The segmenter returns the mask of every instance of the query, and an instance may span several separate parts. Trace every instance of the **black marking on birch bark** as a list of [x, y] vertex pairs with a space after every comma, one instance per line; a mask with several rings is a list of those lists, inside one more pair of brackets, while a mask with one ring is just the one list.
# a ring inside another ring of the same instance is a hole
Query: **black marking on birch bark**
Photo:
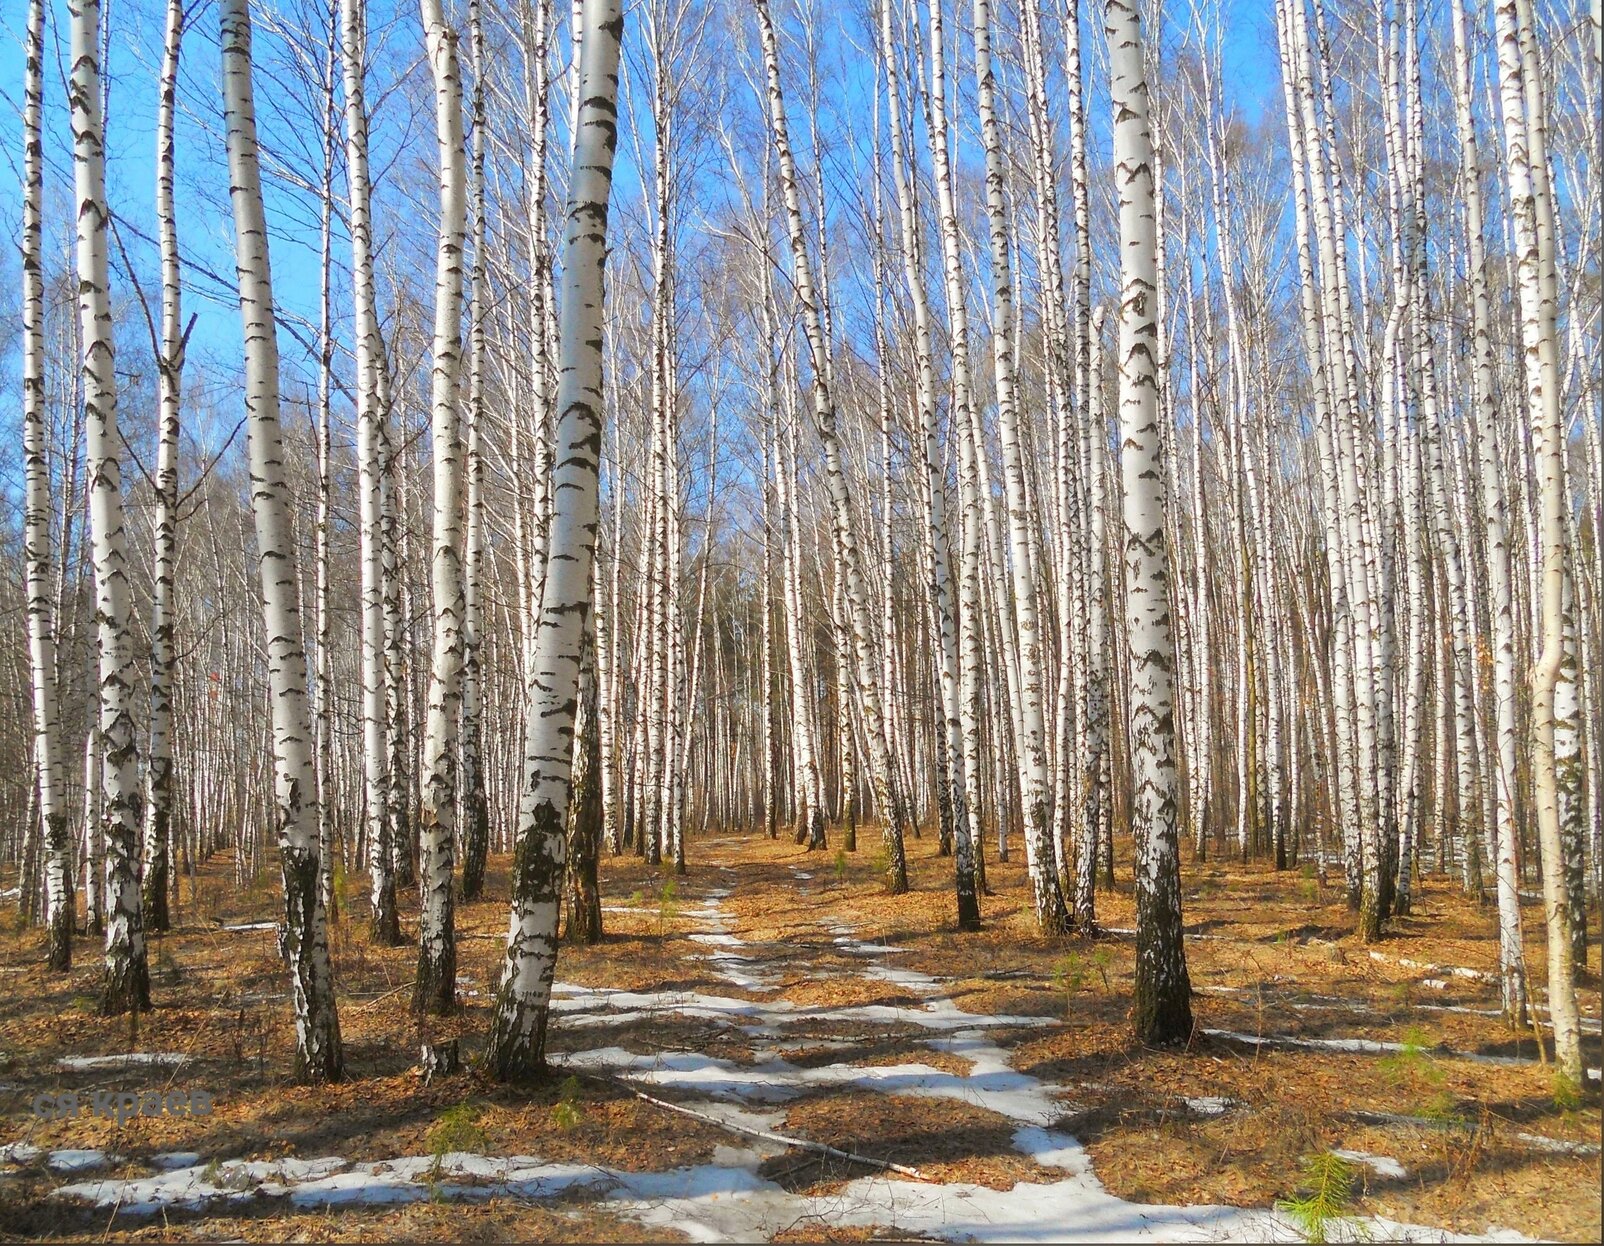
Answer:
[[528, 822], [517, 839], [512, 870], [512, 906], [516, 921], [539, 905], [550, 911], [550, 926], [531, 933], [520, 928], [509, 942], [486, 1059], [492, 1076], [501, 1082], [540, 1078], [548, 1072], [543, 1051], [549, 1015], [549, 982], [537, 983], [534, 998], [522, 998], [515, 989], [517, 967], [530, 941], [545, 945], [541, 951], [554, 962], [556, 951], [556, 924], [565, 859], [565, 845], [561, 814], [550, 800], [541, 800], [529, 811]]

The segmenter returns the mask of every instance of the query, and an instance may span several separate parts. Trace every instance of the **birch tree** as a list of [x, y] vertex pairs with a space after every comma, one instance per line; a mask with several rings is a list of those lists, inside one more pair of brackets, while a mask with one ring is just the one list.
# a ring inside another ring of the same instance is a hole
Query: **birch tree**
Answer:
[[1172, 687], [1174, 648], [1171, 633], [1169, 567], [1165, 539], [1165, 475], [1158, 421], [1158, 361], [1155, 350], [1157, 283], [1156, 208], [1149, 104], [1139, 10], [1121, 0], [1108, 0], [1105, 13], [1113, 111], [1114, 169], [1121, 253], [1118, 347], [1120, 457], [1123, 528], [1121, 544], [1126, 600], [1125, 623], [1129, 646], [1129, 700], [1133, 830], [1137, 841], [1137, 951], [1133, 1024], [1139, 1041], [1154, 1045], [1186, 1043], [1191, 1035], [1190, 987], [1182, 941]]
[[355, 311], [355, 340], [359, 522], [361, 549], [361, 640], [364, 803], [371, 883], [371, 925], [375, 938], [390, 946], [400, 942], [389, 817], [391, 785], [386, 656], [385, 579], [381, 506], [384, 406], [380, 391], [384, 362], [374, 283], [371, 196], [368, 166], [368, 119], [365, 90], [366, 60], [366, 0], [340, 0], [349, 223], [352, 252], [352, 289]]
[[603, 410], [602, 363], [604, 272], [613, 160], [617, 144], [618, 61], [624, 21], [619, 0], [584, 0], [574, 161], [566, 208], [560, 291], [557, 451], [553, 472], [554, 508], [529, 690], [518, 830], [513, 862], [511, 923], [488, 1049], [488, 1066], [499, 1081], [531, 1076], [543, 1070], [565, 852], [564, 818], [568, 805], [583, 638], [591, 610]]
[[887, 88], [891, 162], [898, 203], [903, 274], [910, 301], [913, 321], [920, 437], [923, 455], [921, 488], [926, 516], [926, 539], [929, 551], [929, 593], [937, 644], [946, 780], [946, 801], [951, 821], [958, 925], [962, 929], [979, 928], [980, 915], [975, 873], [973, 813], [978, 810], [978, 734], [973, 697], [977, 690], [978, 630], [970, 625], [960, 638], [958, 594], [955, 589], [946, 518], [946, 489], [928, 295], [925, 283], [923, 245], [904, 132], [900, 74], [893, 32], [891, 0], [882, 0], [879, 9], [881, 53]]
[[48, 964], [53, 971], [65, 972], [71, 969], [74, 897], [65, 762], [62, 752], [52, 541], [51, 479], [46, 422], [44, 287], [42, 267], [43, 165], [42, 129], [45, 13], [43, 0], [28, 0], [23, 120], [24, 158], [22, 235], [23, 315], [23, 447], [25, 478], [25, 526], [26, 588], [33, 717], [33, 777], [44, 835]]
[[766, 0], [754, 0], [765, 67], [768, 127], [778, 163], [778, 171], [792, 259], [792, 270], [810, 354], [815, 425], [824, 449], [834, 525], [847, 582], [858, 687], [868, 739], [871, 774], [887, 857], [886, 883], [892, 895], [908, 891], [901, 807], [895, 788], [878, 675], [872, 649], [874, 631], [868, 615], [867, 589], [858, 551], [853, 497], [845, 474], [830, 383], [829, 343], [825, 333], [804, 229], [796, 171], [790, 143], [780, 76], [777, 41]]
[[434, 631], [424, 750], [422, 900], [419, 963], [413, 1002], [419, 1011], [443, 1013], [454, 1008], [456, 957], [453, 900], [453, 863], [456, 814], [457, 748], [463, 657], [464, 590], [462, 560], [463, 454], [457, 392], [462, 347], [461, 328], [467, 177], [463, 139], [462, 92], [456, 34], [446, 23], [439, 0], [419, 0], [435, 90], [440, 212], [431, 388], [434, 483], [431, 573]]
[[1462, 0], [1453, 4], [1456, 118], [1460, 150], [1459, 184], [1465, 205], [1468, 273], [1471, 293], [1473, 376], [1480, 487], [1485, 526], [1483, 547], [1489, 580], [1494, 670], [1495, 733], [1492, 763], [1501, 997], [1505, 1016], [1517, 1024], [1525, 1015], [1525, 966], [1514, 857], [1516, 845], [1517, 741], [1514, 615], [1506, 501], [1497, 436], [1497, 390], [1481, 191], [1481, 172], [1472, 102], [1471, 62], [1466, 16]]
[[100, 0], [77, 0], [71, 8], [72, 75], [69, 82], [77, 214], [76, 253], [80, 328], [97, 627], [98, 727], [103, 801], [98, 820], [105, 844], [106, 963], [100, 1007], [108, 1016], [150, 1008], [149, 976], [135, 856], [139, 830], [137, 746], [133, 710], [135, 675], [121, 471], [114, 344], [107, 253], [108, 212], [105, 191], [103, 103], [100, 69]]
[[1021, 785], [1028, 861], [1032, 870], [1038, 927], [1045, 933], [1057, 933], [1068, 925], [1068, 915], [1059, 886], [1050, 816], [1043, 681], [1047, 672], [1039, 624], [1031, 540], [1035, 520], [1027, 501], [1024, 458], [1018, 421], [1013, 345], [1015, 327], [1008, 213], [1004, 201], [1004, 165], [995, 101], [996, 87], [991, 54], [991, 9], [989, 0], [973, 0], [975, 75], [986, 170], [985, 179], [994, 308], [992, 332], [995, 389], [1003, 460], [1008, 521], [1011, 582], [1020, 671]]
[[481, 892], [489, 840], [489, 817], [483, 752], [482, 603], [485, 514], [485, 465], [480, 441], [484, 407], [487, 299], [485, 167], [485, 129], [487, 124], [484, 35], [480, 0], [470, 0], [469, 17], [472, 72], [472, 146], [469, 170], [472, 260], [469, 314], [469, 369], [464, 418], [465, 431], [466, 503], [463, 573], [462, 665], [458, 787], [463, 855], [462, 894], [465, 900], [475, 899]]
[[182, 0], [168, 0], [158, 108], [156, 206], [162, 269], [161, 326], [157, 365], [159, 446], [155, 480], [154, 559], [151, 620], [150, 713], [143, 837], [143, 906], [148, 930], [167, 930], [173, 785], [172, 766], [173, 595], [178, 499], [178, 451], [182, 368], [187, 334], [181, 326], [182, 280], [173, 197], [174, 169], [174, 119], [179, 59], [185, 19]]
[[1534, 795], [1541, 851], [1549, 978], [1548, 996], [1558, 1070], [1574, 1087], [1582, 1084], [1582, 1062], [1555, 759], [1555, 693], [1564, 655], [1565, 533], [1568, 499], [1564, 463], [1564, 434], [1555, 357], [1554, 324], [1556, 295], [1552, 269], [1552, 224], [1545, 229], [1538, 182], [1546, 180], [1546, 169], [1536, 171], [1542, 152], [1543, 85], [1532, 58], [1524, 54], [1522, 43], [1535, 35], [1524, 26], [1518, 0], [1501, 0], [1494, 9], [1506, 174], [1516, 249], [1517, 287], [1525, 382], [1525, 414], [1535, 435], [1541, 518], [1541, 645], [1532, 675], [1531, 747]]
[[343, 1058], [320, 884], [319, 851], [313, 807], [316, 797], [307, 698], [307, 669], [299, 613], [299, 587], [279, 413], [279, 361], [266, 220], [263, 210], [251, 64], [252, 32], [248, 0], [221, 0], [220, 17], [226, 133], [245, 358], [245, 391], [253, 516], [267, 650], [273, 748], [273, 784], [285, 906], [279, 946], [289, 968], [296, 1029], [296, 1079], [313, 1082], [338, 1080], [343, 1075]]

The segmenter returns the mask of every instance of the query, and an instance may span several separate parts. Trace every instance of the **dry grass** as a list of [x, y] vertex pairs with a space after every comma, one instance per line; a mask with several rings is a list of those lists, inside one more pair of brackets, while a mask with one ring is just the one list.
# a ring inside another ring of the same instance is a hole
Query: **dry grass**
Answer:
[[[1022, 860], [991, 861], [982, 932], [957, 933], [950, 870], [929, 835], [908, 845], [912, 894], [889, 899], [873, 861], [879, 835], [862, 827], [857, 854], [809, 853], [785, 840], [726, 838], [692, 844], [692, 872], [662, 904], [665, 875], [633, 859], [603, 860], [603, 885], [608, 936], [597, 948], [563, 948], [560, 978], [583, 985], [787, 1001], [799, 1007], [922, 1003], [915, 992], [861, 975], [868, 961], [835, 943], [831, 925], [905, 949], [888, 962], [939, 977], [961, 1009], [1042, 1017], [1044, 1025], [990, 1031], [1021, 1072], [1062, 1084], [1075, 1103], [1063, 1123], [1089, 1146], [1098, 1176], [1113, 1193], [1133, 1200], [1267, 1205], [1296, 1185], [1299, 1156], [1338, 1146], [1393, 1156], [1409, 1171], [1404, 1181], [1365, 1177], [1362, 1209], [1468, 1232], [1499, 1222], [1561, 1240], [1599, 1240], [1598, 1161], [1536, 1152], [1515, 1134], [1598, 1141], [1597, 1083], [1580, 1109], [1557, 1109], [1546, 1069], [1473, 1064], [1445, 1052], [1534, 1056], [1535, 1038], [1481, 1012], [1498, 1008], [1493, 980], [1433, 974], [1398, 962], [1495, 969], [1494, 915], [1433, 878], [1371, 957], [1340, 895], [1297, 872], [1218, 862], [1183, 869], [1189, 962], [1199, 1026], [1273, 1035], [1364, 1037], [1425, 1048], [1410, 1061], [1199, 1040], [1185, 1053], [1142, 1050], [1125, 1026], [1135, 962], [1130, 936], [1045, 940], [1035, 934]], [[228, 860], [215, 859], [150, 955], [157, 1010], [134, 1021], [97, 1016], [98, 949], [80, 938], [71, 975], [46, 973], [41, 933], [9, 923], [0, 935], [0, 1078], [8, 1086], [3, 1140], [112, 1149], [136, 1165], [163, 1150], [249, 1158], [338, 1154], [354, 1161], [428, 1152], [427, 1134], [443, 1111], [474, 1104], [486, 1151], [650, 1170], [706, 1162], [731, 1135], [595, 1082], [505, 1090], [468, 1071], [425, 1088], [413, 1071], [419, 1043], [459, 1036], [471, 1061], [482, 1047], [505, 932], [506, 859], [492, 860], [486, 899], [458, 907], [462, 1008], [453, 1018], [417, 1022], [408, 1010], [415, 949], [376, 947], [357, 913], [336, 923], [331, 937], [350, 1080], [316, 1090], [291, 1085], [292, 1030], [272, 932], [224, 932], [218, 925], [275, 918], [274, 890], [230, 888]], [[249, 1216], [191, 1216], [116, 1226], [127, 1240], [216, 1238], [330, 1240], [639, 1240], [643, 1231], [578, 1198], [545, 1203], [299, 1212], [265, 1202]], [[803, 1137], [994, 1187], [1059, 1177], [1016, 1152], [1005, 1119], [957, 1102], [830, 1089], [788, 1103], [784, 1130]], [[921, 1063], [962, 1075], [970, 1062], [930, 1049], [913, 1027], [809, 1018], [787, 1028], [778, 1045], [796, 1065]], [[39, 1091], [203, 1085], [218, 1096], [211, 1118], [42, 1121], [26, 1113]], [[585, 1030], [553, 1022], [554, 1052], [617, 1044], [636, 1051], [694, 1051], [746, 1063], [762, 1055], [741, 1032], [663, 1013], [632, 1025]], [[27, 1169], [0, 1177], [0, 1232], [18, 1237], [98, 1238], [107, 1219], [43, 1197], [58, 1180]], [[688, 913], [711, 887], [736, 887], [722, 913], [777, 989], [744, 991], [718, 975]], [[180, 1051], [191, 1061], [179, 1071], [62, 1072], [57, 1056]], [[791, 1151], [763, 1170], [790, 1189], [815, 1191], [860, 1173]], [[1098, 893], [1099, 919], [1108, 928], [1135, 924], [1124, 865], [1117, 890]], [[1352, 1113], [1380, 1110], [1434, 1118], [1450, 1127], [1367, 1124]], [[1542, 974], [1542, 925], [1534, 905], [1526, 921], [1529, 963]], [[1186, 1096], [1233, 1099], [1229, 1112], [1205, 1119], [1184, 1105]], [[1584, 1015], [1599, 1017], [1597, 948], [1585, 974]], [[801, 1241], [838, 1234], [802, 1221], [784, 1235]], [[1588, 1036], [1588, 1063], [1600, 1063], [1597, 1034]], [[552, 1111], [566, 1093], [578, 1116]]]

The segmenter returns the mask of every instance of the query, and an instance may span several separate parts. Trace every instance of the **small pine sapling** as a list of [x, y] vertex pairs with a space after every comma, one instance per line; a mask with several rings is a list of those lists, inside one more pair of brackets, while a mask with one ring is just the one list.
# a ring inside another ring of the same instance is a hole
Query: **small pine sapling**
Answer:
[[658, 915], [659, 939], [664, 938], [669, 924], [677, 914], [679, 897], [676, 883], [671, 879], [666, 879], [658, 892]]
[[552, 1107], [551, 1118], [554, 1127], [563, 1132], [568, 1132], [577, 1127], [583, 1119], [583, 1112], [578, 1103], [581, 1092], [581, 1084], [576, 1076], [570, 1075], [560, 1085], [558, 1102]]
[[485, 1133], [478, 1123], [481, 1112], [480, 1106], [469, 1103], [458, 1103], [440, 1113], [426, 1135], [426, 1142], [433, 1160], [430, 1171], [431, 1183], [438, 1179], [445, 1155], [455, 1152], [475, 1152], [483, 1150], [486, 1144]]
[[1079, 954], [1072, 951], [1057, 963], [1053, 972], [1054, 982], [1065, 997], [1066, 1016], [1068, 1014], [1073, 997], [1081, 991], [1085, 982], [1085, 967]]
[[1109, 970], [1112, 966], [1113, 960], [1113, 950], [1106, 946], [1097, 946], [1092, 953], [1092, 961], [1101, 979], [1105, 993], [1112, 993], [1112, 988]]
[[1276, 1201], [1276, 1209], [1290, 1217], [1308, 1242], [1321, 1246], [1330, 1241], [1332, 1232], [1351, 1207], [1355, 1175], [1352, 1166], [1339, 1155], [1328, 1151], [1303, 1157], [1300, 1164], [1303, 1179], [1293, 1197]]

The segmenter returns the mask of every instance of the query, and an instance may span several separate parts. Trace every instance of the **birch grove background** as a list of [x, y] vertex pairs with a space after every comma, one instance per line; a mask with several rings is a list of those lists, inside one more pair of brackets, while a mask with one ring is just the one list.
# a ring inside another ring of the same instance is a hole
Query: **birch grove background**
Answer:
[[[628, 5], [537, 0], [66, 0], [8, 5], [0, 61], [6, 174], [0, 405], [0, 859], [21, 914], [48, 927], [51, 965], [68, 967], [73, 929], [105, 934], [107, 1012], [151, 1005], [144, 936], [196, 910], [195, 870], [226, 853], [235, 886], [283, 885], [302, 1074], [340, 1075], [324, 921], [366, 923], [381, 942], [420, 941], [416, 1007], [449, 1011], [455, 994], [454, 903], [483, 889], [487, 855], [512, 854], [513, 919], [492, 1041], [503, 1076], [539, 1066], [558, 930], [600, 937], [596, 876], [611, 853], [695, 871], [700, 836], [732, 831], [875, 855], [892, 895], [908, 890], [905, 844], [932, 836], [952, 855], [957, 925], [985, 922], [985, 863], [1022, 854], [1041, 931], [1094, 930], [1099, 892], [1134, 867], [1139, 897], [1137, 1033], [1159, 1043], [1190, 1034], [1177, 870], [1222, 855], [1314, 869], [1349, 896], [1363, 940], [1378, 939], [1424, 875], [1445, 875], [1498, 915], [1502, 1008], [1516, 1022], [1545, 997], [1563, 1070], [1581, 1082], [1574, 989], [1604, 879], [1604, 420], [1601, 414], [1601, 76], [1598, 8], [1543, 0], [973, 0], [635, 0]], [[1524, 963], [1519, 893], [1543, 892], [1549, 963]]]

